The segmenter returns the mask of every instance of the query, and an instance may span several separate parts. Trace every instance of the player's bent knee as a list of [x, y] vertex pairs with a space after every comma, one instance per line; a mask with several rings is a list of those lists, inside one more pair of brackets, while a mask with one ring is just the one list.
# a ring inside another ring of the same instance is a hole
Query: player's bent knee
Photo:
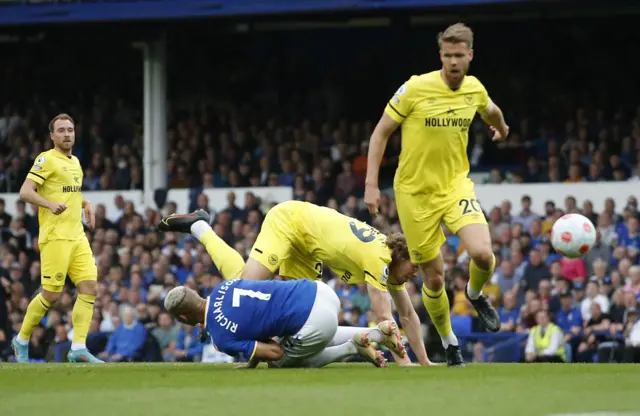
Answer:
[[63, 287], [51, 286], [47, 285], [43, 287], [41, 294], [44, 299], [50, 304], [52, 305], [57, 302], [61, 295]]
[[442, 256], [439, 253], [436, 258], [428, 262], [419, 264], [419, 268], [421, 273], [423, 282], [427, 288], [433, 291], [439, 291], [444, 285], [444, 264]]
[[272, 274], [270, 270], [262, 264], [253, 258], [249, 258], [246, 263], [241, 275], [241, 279], [254, 280], [267, 280]]
[[98, 295], [97, 294], [97, 281], [93, 280], [85, 280], [78, 282], [77, 287], [78, 293], [85, 295], [94, 296]]
[[486, 270], [490, 269], [493, 265], [494, 258], [493, 253], [490, 247], [484, 247], [479, 250], [477, 250], [472, 256], [470, 252], [470, 256], [478, 267]]

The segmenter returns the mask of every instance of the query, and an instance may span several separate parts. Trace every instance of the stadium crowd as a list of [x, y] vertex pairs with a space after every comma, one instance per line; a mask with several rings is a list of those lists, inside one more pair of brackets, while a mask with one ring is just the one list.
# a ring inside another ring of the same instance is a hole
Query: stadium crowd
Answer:
[[[384, 196], [380, 215], [373, 221], [361, 202], [366, 164], [367, 142], [379, 112], [401, 78], [394, 79], [381, 97], [370, 98], [371, 84], [388, 79], [376, 72], [376, 58], [359, 56], [348, 38], [343, 38], [344, 55], [332, 61], [332, 69], [319, 68], [314, 61], [300, 62], [306, 49], [292, 48], [299, 61], [283, 59], [277, 47], [271, 46], [274, 59], [262, 63], [263, 55], [231, 57], [224, 66], [211, 67], [197, 61], [221, 52], [199, 53], [190, 64], [194, 71], [207, 71], [206, 75], [180, 71], [175, 77], [182, 85], [214, 79], [221, 102], [170, 106], [167, 156], [168, 188], [194, 188], [191, 208], [211, 209], [203, 188], [249, 186], [292, 186], [294, 198], [328, 206], [374, 225], [384, 232], [400, 231], [394, 200]], [[575, 361], [640, 361], [640, 324], [637, 319], [640, 294], [640, 241], [638, 201], [631, 196], [626, 207], [615, 207], [611, 200], [604, 212], [594, 212], [592, 203], [567, 197], [563, 207], [548, 203], [544, 212], [530, 212], [531, 201], [524, 195], [519, 207], [506, 201], [499, 207], [483, 206], [491, 228], [497, 264], [495, 276], [483, 289], [501, 313], [503, 333], [526, 334], [550, 317], [564, 333], [554, 351], [538, 351], [528, 344], [522, 359], [535, 360], [545, 354]], [[96, 206], [96, 231], [86, 231], [97, 262], [100, 283], [88, 345], [91, 351], [112, 361], [141, 360], [171, 361], [228, 360], [199, 342], [198, 329], [177, 325], [163, 309], [162, 297], [175, 285], [186, 284], [206, 296], [222, 279], [202, 246], [190, 237], [157, 233], [154, 228], [161, 216], [175, 211], [175, 203], [140, 213], [132, 202], [117, 198], [115, 213]], [[536, 88], [549, 91], [549, 105], [533, 115], [522, 106], [537, 91], [526, 93], [523, 74], [516, 73], [504, 83], [504, 89], [516, 91], [521, 99], [517, 104], [495, 86], [497, 102], [510, 111], [511, 137], [501, 145], [492, 144], [480, 122], [472, 127], [469, 157], [473, 170], [489, 172], [487, 182], [567, 182], [640, 180], [640, 108], [598, 110], [582, 103], [574, 91], [557, 92], [573, 84], [542, 77]], [[105, 90], [126, 91], [125, 78], [104, 73], [118, 68], [108, 66], [75, 74], [77, 82], [105, 74], [103, 90], [92, 96], [68, 96], [60, 103], [37, 98], [27, 103], [17, 100], [0, 103], [0, 192], [17, 192], [37, 154], [51, 146], [47, 133], [48, 119], [64, 109], [76, 118], [77, 145], [74, 151], [85, 168], [83, 190], [142, 189], [142, 145], [139, 109]], [[37, 215], [20, 201], [12, 217], [0, 199], [0, 356], [11, 359], [9, 344], [40, 281]], [[481, 330], [463, 293], [470, 263], [456, 236], [449, 235], [443, 248], [454, 329], [467, 341], [469, 359], [483, 360], [493, 341], [472, 336]], [[230, 190], [227, 210], [211, 212], [216, 233], [246, 257], [269, 207], [250, 194], [236, 195]], [[74, 292], [70, 286], [36, 331], [29, 347], [33, 360], [65, 361], [72, 333], [71, 314]], [[598, 243], [583, 259], [569, 260], [554, 253], [549, 241], [550, 226], [560, 215], [581, 211], [598, 227]], [[339, 324], [368, 326], [374, 320], [365, 286], [348, 287], [326, 271], [325, 277], [344, 302]], [[0, 80], [9, 98], [34, 88], [46, 91], [45, 81], [32, 87], [22, 78], [29, 68], [55, 65], [50, 51], [41, 55], [13, 57], [10, 52]], [[390, 185], [401, 148], [398, 133], [389, 141], [381, 175], [382, 187]], [[407, 285], [429, 340], [435, 338], [420, 296], [420, 279]], [[313, 90], [298, 74], [314, 75], [328, 73]], [[599, 64], [608, 61], [596, 59], [583, 75], [597, 80]], [[473, 68], [493, 92], [491, 76], [474, 62]], [[565, 53], [516, 47], [513, 53]], [[343, 120], [335, 115], [358, 109], [368, 117], [352, 114]], [[576, 37], [574, 52], [582, 42], [590, 47], [589, 37]], [[367, 108], [348, 100], [375, 103], [375, 109]], [[539, 69], [554, 58], [547, 56], [537, 60]], [[352, 88], [350, 96], [339, 95], [346, 83]], [[244, 198], [246, 209], [237, 208], [234, 198]], [[439, 342], [429, 342], [430, 353], [437, 354]], [[405, 78], [410, 71], [405, 68], [391, 68]], [[258, 93], [251, 90], [261, 81], [266, 88]], [[306, 35], [299, 41], [313, 50]], [[616, 43], [609, 47], [625, 49], [624, 43]], [[261, 67], [259, 76], [251, 67]]]

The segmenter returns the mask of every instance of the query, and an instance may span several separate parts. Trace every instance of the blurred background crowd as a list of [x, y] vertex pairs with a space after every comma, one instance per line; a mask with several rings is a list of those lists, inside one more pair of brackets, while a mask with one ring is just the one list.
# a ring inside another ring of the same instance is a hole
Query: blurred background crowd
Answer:
[[[434, 27], [410, 27], [307, 30], [292, 35], [286, 30], [231, 35], [195, 25], [188, 36], [178, 32], [170, 39], [167, 177], [168, 188], [193, 188], [190, 206], [209, 210], [215, 231], [246, 257], [269, 207], [252, 193], [235, 194], [230, 188], [227, 208], [214, 213], [202, 188], [291, 186], [295, 199], [325, 205], [372, 224], [384, 232], [400, 230], [393, 196], [384, 196], [380, 216], [373, 221], [361, 204], [369, 136], [388, 99], [409, 75], [439, 68]], [[482, 206], [490, 225], [497, 262], [495, 274], [483, 290], [499, 310], [504, 323], [498, 336], [484, 335], [464, 294], [470, 261], [457, 237], [449, 234], [443, 250], [454, 329], [464, 343], [468, 360], [535, 360], [546, 355], [569, 361], [640, 361], [640, 326], [637, 322], [640, 291], [638, 200], [630, 195], [626, 206], [614, 206], [613, 200], [599, 213], [588, 200], [567, 199], [561, 203], [547, 202], [544, 212], [532, 212], [530, 198], [523, 194], [521, 201], [505, 201], [499, 206]], [[588, 21], [506, 22], [499, 29], [488, 23], [471, 24], [477, 35], [476, 56], [471, 68], [505, 112], [512, 132], [507, 143], [493, 144], [479, 119], [471, 130], [468, 154], [472, 170], [488, 183], [523, 182], [637, 181], [640, 177], [640, 107], [636, 96], [624, 89], [613, 94], [607, 75], [611, 61], [637, 43], [637, 33]], [[0, 82], [0, 192], [17, 192], [37, 154], [51, 147], [47, 132], [48, 120], [59, 112], [68, 112], [76, 119], [77, 143], [74, 152], [85, 168], [83, 191], [143, 189], [141, 75], [128, 68], [139, 66], [140, 55], [121, 38], [101, 35], [73, 40], [82, 62], [69, 66], [51, 44], [67, 40], [73, 34], [63, 28], [45, 41], [3, 45]], [[114, 212], [97, 205], [96, 230], [86, 230], [98, 265], [100, 283], [88, 345], [92, 352], [111, 360], [186, 361], [224, 361], [230, 359], [199, 342], [198, 329], [177, 324], [163, 309], [163, 296], [176, 285], [187, 284], [205, 296], [222, 280], [203, 247], [189, 236], [157, 233], [154, 226], [162, 216], [175, 211], [175, 201], [143, 212], [132, 202], [118, 196]], [[18, 330], [30, 298], [39, 290], [40, 274], [37, 214], [22, 202], [9, 210], [0, 198], [0, 358], [10, 359], [10, 338]], [[29, 353], [34, 360], [64, 361], [72, 338], [71, 309], [75, 293], [71, 284], [34, 334]], [[568, 260], [555, 253], [548, 240], [552, 222], [563, 214], [578, 212], [588, 217], [598, 228], [598, 244], [582, 259]], [[369, 326], [374, 320], [365, 286], [346, 286], [326, 269], [324, 278], [342, 298], [341, 325]], [[419, 279], [407, 285], [422, 322], [431, 358], [441, 357], [439, 340], [421, 303]], [[549, 319], [562, 330], [562, 342], [545, 352], [526, 341], [533, 327], [546, 329]], [[390, 186], [401, 149], [399, 132], [389, 140], [381, 174], [382, 188]], [[565, 43], [548, 49], [561, 36]], [[582, 51], [589, 48], [588, 66]], [[499, 60], [510, 62], [496, 70]], [[324, 50], [332, 38], [332, 50]]]

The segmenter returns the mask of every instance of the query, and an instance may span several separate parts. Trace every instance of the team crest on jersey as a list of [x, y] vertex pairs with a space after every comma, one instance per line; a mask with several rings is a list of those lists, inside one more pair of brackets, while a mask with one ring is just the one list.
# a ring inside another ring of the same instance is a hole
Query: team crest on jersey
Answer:
[[422, 260], [423, 256], [422, 255], [419, 251], [415, 250], [411, 252], [412, 253], [415, 259], [419, 261]]
[[392, 101], [397, 105], [398, 105], [400, 101], [400, 97], [406, 93], [407, 88], [405, 83], [397, 90], [393, 97]]
[[278, 261], [278, 257], [277, 256], [272, 254], [268, 256], [268, 260], [271, 265], [276, 265]]
[[61, 273], [57, 273], [55, 277], [57, 281], [61, 281], [64, 280], [64, 275]]
[[40, 157], [36, 159], [32, 168], [33, 171], [40, 171], [44, 168], [42, 167], [45, 161], [45, 157], [44, 156], [40, 156]]
[[386, 284], [388, 280], [389, 274], [389, 270], [388, 266], [385, 265], [383, 268], [382, 273], [380, 277], [380, 280], [381, 282]]
[[466, 94], [464, 98], [466, 104], [470, 105], [473, 104], [473, 95], [471, 94]]

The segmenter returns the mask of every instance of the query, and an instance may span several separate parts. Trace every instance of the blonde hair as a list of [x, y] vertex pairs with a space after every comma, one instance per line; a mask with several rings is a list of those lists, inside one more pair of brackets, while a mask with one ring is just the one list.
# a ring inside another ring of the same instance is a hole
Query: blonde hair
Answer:
[[49, 130], [52, 134], [54, 132], [55, 124], [57, 121], [62, 120], [67, 120], [71, 122], [71, 123], [75, 125], [73, 118], [69, 115], [65, 113], [61, 113], [56, 116], [50, 121], [49, 126]]
[[463, 23], [457, 23], [450, 26], [444, 31], [439, 33], [437, 38], [439, 47], [442, 47], [442, 43], [450, 43], [455, 44], [460, 43], [464, 43], [471, 49], [473, 46], [473, 40], [474, 36], [472, 30], [467, 26]]

